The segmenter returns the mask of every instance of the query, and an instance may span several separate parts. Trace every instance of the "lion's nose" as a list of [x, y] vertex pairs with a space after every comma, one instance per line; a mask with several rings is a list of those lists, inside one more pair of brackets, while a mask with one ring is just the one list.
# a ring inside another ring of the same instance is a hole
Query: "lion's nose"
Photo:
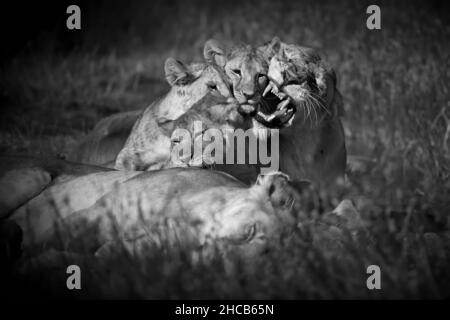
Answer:
[[250, 90], [248, 91], [244, 91], [242, 92], [245, 97], [247, 100], [251, 100], [255, 95], [255, 94], [254, 90]]
[[249, 104], [245, 104], [243, 105], [239, 105], [238, 109], [237, 109], [239, 113], [240, 114], [244, 116], [253, 115], [256, 111], [256, 107], [253, 103], [253, 105]]

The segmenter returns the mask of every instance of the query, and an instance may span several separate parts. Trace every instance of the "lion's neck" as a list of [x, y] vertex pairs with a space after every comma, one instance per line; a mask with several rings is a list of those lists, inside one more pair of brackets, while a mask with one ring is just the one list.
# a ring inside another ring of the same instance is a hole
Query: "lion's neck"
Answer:
[[321, 121], [320, 125], [311, 127], [307, 125], [287, 128], [280, 132], [280, 168], [294, 179], [324, 180], [344, 174], [346, 158], [345, 153], [345, 139], [341, 122], [339, 118]]

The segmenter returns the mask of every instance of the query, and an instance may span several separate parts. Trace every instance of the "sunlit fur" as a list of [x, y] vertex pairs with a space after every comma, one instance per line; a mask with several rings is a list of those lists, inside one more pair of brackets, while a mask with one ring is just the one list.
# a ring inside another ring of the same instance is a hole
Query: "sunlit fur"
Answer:
[[[277, 235], [279, 228], [295, 223], [293, 205], [296, 200], [291, 197], [296, 194], [287, 182], [288, 178], [282, 174], [261, 176], [253, 186], [249, 187], [230, 176], [220, 172], [200, 169], [175, 169], [147, 172], [127, 172], [119, 171], [99, 172], [79, 177], [68, 178], [61, 182], [55, 182], [42, 193], [14, 213], [14, 219], [24, 231], [24, 247], [25, 251], [55, 248], [84, 253], [93, 253], [108, 243], [116, 241], [119, 248], [122, 243], [138, 241], [143, 238], [150, 243], [160, 236], [167, 236], [175, 232], [179, 238], [171, 240], [191, 241], [201, 245], [208, 241], [224, 240], [241, 245], [264, 246], [267, 240]], [[140, 252], [143, 256], [149, 252]]]

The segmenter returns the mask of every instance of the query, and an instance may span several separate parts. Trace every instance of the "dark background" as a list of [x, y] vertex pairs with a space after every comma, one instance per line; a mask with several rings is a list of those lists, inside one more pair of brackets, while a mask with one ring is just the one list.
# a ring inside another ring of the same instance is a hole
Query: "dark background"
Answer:
[[[2, 4], [0, 25], [3, 42], [2, 51], [3, 57], [9, 57], [25, 50], [47, 49], [50, 45], [53, 50], [65, 52], [81, 47], [100, 47], [105, 50], [117, 46], [131, 36], [135, 41], [147, 46], [152, 46], [163, 40], [167, 40], [180, 33], [189, 33], [188, 30], [179, 30], [174, 34], [168, 33], [186, 24], [182, 20], [200, 21], [204, 17], [233, 22], [233, 15], [247, 15], [250, 23], [255, 18], [250, 11], [254, 8], [267, 10], [265, 18], [270, 18], [271, 10], [275, 20], [282, 18], [283, 12], [289, 19], [290, 8], [300, 6], [322, 8], [322, 15], [337, 15], [347, 19], [352, 19], [364, 12], [364, 8], [371, 4], [376, 4], [389, 9], [388, 16], [383, 15], [384, 23], [401, 24], [403, 16], [408, 15], [411, 25], [426, 14], [430, 20], [437, 18], [448, 25], [450, 4], [444, 0], [414, 1], [339, 1], [339, 3], [331, 1], [292, 1], [288, 0], [272, 1], [240, 1], [236, 0], [222, 1], [195, 0], [191, 1], [171, 0], [133, 0], [126, 2], [119, 0], [100, 0], [90, 1], [84, 0], [70, 1], [66, 0], [56, 1], [40, 0], [42, 1], [9, 1]], [[71, 3], [82, 7], [82, 31], [73, 32], [66, 29], [66, 9]], [[339, 26], [349, 23], [340, 19]], [[279, 28], [286, 28], [286, 21]], [[298, 21], [301, 26], [303, 21]], [[273, 22], [267, 21], [269, 25]]]

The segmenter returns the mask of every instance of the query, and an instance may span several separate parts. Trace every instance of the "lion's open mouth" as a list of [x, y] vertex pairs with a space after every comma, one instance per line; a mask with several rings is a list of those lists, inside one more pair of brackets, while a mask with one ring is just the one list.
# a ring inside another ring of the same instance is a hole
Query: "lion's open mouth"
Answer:
[[290, 97], [282, 91], [280, 91], [271, 81], [264, 91], [263, 95], [257, 106], [257, 111], [254, 117], [260, 123], [269, 128], [281, 128], [286, 126], [290, 122], [296, 111], [296, 107], [292, 102]]

